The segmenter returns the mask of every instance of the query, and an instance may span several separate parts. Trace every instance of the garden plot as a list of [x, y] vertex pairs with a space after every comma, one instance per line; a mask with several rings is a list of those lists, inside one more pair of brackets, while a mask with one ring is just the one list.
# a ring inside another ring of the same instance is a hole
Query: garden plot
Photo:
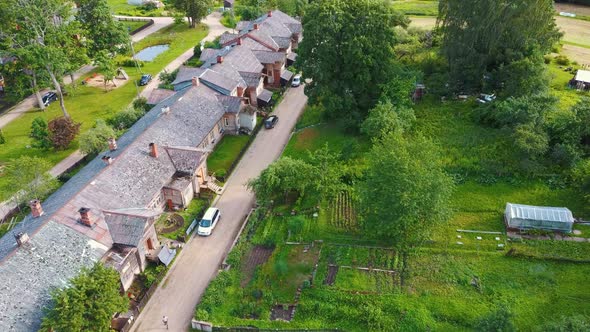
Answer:
[[334, 285], [337, 289], [349, 292], [361, 294], [367, 294], [374, 293], [378, 294], [383, 293], [393, 293], [399, 285], [399, 279], [398, 275], [395, 271], [377, 270], [368, 270], [350, 267], [341, 267], [338, 271]]
[[339, 193], [335, 199], [330, 202], [329, 209], [329, 221], [331, 226], [338, 230], [349, 232], [353, 232], [357, 230], [358, 226], [356, 214], [355, 204], [349, 192], [344, 190], [343, 192]]
[[397, 256], [394, 250], [389, 248], [371, 247], [362, 246], [326, 245], [322, 250], [322, 259], [324, 260], [330, 265], [367, 268], [386, 270], [395, 270], [397, 267]]
[[266, 263], [266, 262], [271, 256], [275, 248], [257, 245], [252, 248], [247, 257], [246, 263], [242, 270], [242, 275], [241, 286], [243, 287], [247, 285], [250, 281], [254, 275], [256, 268]]

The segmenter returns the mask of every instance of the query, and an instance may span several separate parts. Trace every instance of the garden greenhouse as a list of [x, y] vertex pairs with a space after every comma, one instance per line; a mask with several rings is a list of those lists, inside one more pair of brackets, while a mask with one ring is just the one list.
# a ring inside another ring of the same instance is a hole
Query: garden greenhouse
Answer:
[[559, 231], [569, 233], [572, 231], [574, 220], [572, 213], [569, 209], [561, 207], [543, 207], [524, 205], [519, 204], [507, 203], [504, 217], [507, 228], [519, 230], [528, 230], [535, 229]]

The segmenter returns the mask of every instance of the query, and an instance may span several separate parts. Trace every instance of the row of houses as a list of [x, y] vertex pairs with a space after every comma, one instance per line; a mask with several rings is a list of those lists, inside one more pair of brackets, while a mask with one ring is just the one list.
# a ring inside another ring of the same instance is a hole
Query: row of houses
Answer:
[[285, 68], [301, 38], [301, 23], [279, 11], [272, 11], [251, 22], [242, 22], [239, 33], [222, 35], [223, 47], [218, 50], [203, 50], [204, 65], [200, 68], [182, 67], [174, 84], [176, 92], [160, 102], [117, 140], [109, 139], [109, 150], [93, 160], [45, 201], [30, 201], [32, 213], [0, 240], [0, 331], [33, 331], [39, 328], [44, 306], [50, 302], [50, 289], [63, 286], [83, 268], [100, 261], [119, 271], [122, 290], [128, 289], [136, 276], [145, 269], [148, 259], [156, 258], [162, 248], [153, 224], [166, 208], [184, 208], [197, 195], [211, 186], [206, 157], [225, 134], [236, 134], [240, 127], [254, 128], [256, 119], [256, 108], [269, 102], [272, 95], [270, 90], [280, 85], [280, 79], [290, 77]]

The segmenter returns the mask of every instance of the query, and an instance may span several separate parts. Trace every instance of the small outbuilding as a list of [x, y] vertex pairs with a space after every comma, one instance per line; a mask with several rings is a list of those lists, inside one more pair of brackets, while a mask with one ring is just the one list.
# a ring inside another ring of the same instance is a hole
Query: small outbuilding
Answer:
[[590, 88], [590, 71], [588, 70], [577, 70], [576, 74], [572, 80], [570, 82], [570, 86], [579, 90], [589, 90]]
[[507, 229], [516, 230], [532, 230], [536, 229], [543, 230], [557, 231], [565, 233], [571, 233], [573, 228], [574, 219], [571, 211], [564, 207], [544, 207], [507, 203], [504, 218]]

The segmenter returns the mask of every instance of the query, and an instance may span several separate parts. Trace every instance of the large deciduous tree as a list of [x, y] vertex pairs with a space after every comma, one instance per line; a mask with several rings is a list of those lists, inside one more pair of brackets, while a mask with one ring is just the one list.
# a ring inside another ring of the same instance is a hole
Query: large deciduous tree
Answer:
[[55, 89], [59, 95], [60, 106], [65, 117], [69, 117], [63, 98], [63, 93], [60, 82], [62, 76], [67, 72], [71, 72], [71, 56], [74, 51], [85, 52], [81, 47], [82, 28], [78, 21], [74, 20], [72, 2], [67, 0], [4, 0], [0, 23], [0, 34], [5, 45], [10, 45], [12, 54], [29, 67], [34, 69], [41, 68], [46, 71]]
[[110, 324], [112, 316], [117, 312], [128, 311], [128, 300], [119, 294], [120, 282], [118, 273], [113, 269], [104, 267], [101, 263], [97, 262], [91, 269], [85, 269], [77, 276], [69, 281], [69, 287], [56, 290], [52, 292], [52, 306], [47, 311], [41, 325], [43, 329], [55, 331], [110, 331]]
[[300, 64], [305, 76], [314, 80], [305, 87], [312, 102], [320, 101], [332, 117], [345, 119], [352, 126], [358, 127], [369, 109], [373, 107], [381, 93], [380, 86], [391, 80], [396, 70], [394, 48], [397, 42], [395, 26], [407, 26], [408, 21], [403, 15], [395, 11], [388, 2], [377, 0], [352, 0], [346, 1], [327, 0], [312, 2], [306, 9], [306, 14], [303, 18], [303, 28], [305, 37], [299, 46]]
[[189, 27], [194, 29], [198, 23], [207, 15], [211, 0], [173, 0], [174, 7], [184, 13], [187, 18]]
[[10, 162], [6, 168], [5, 176], [10, 185], [17, 193], [14, 197], [18, 204], [26, 202], [32, 199], [39, 199], [58, 187], [57, 180], [46, 172], [51, 168], [51, 164], [45, 159], [34, 157], [23, 156]]
[[561, 35], [556, 26], [552, 0], [483, 0], [479, 1], [441, 0], [439, 4], [439, 13], [438, 24], [443, 35], [443, 45], [442, 50], [448, 61], [450, 72], [450, 88], [455, 91], [478, 91], [482, 89], [495, 90], [505, 89], [507, 95], [522, 95], [542, 89], [547, 84], [542, 77], [544, 75], [542, 55], [548, 53], [554, 43], [558, 41]]
[[395, 247], [400, 256], [402, 285], [407, 277], [409, 255], [429, 237], [433, 226], [447, 220], [449, 216], [449, 201], [454, 185], [450, 177], [443, 171], [437, 149], [432, 143], [421, 137], [414, 137], [405, 140], [401, 135], [393, 133], [384, 137], [375, 143], [368, 156], [368, 168], [359, 189], [362, 209], [363, 225], [367, 232]]
[[88, 41], [88, 55], [93, 58], [101, 51], [107, 51], [114, 54], [124, 52], [128, 49], [129, 43], [129, 35], [124, 26], [111, 15], [109, 7], [106, 0], [79, 0], [77, 17], [81, 23], [86, 32], [86, 36]]

